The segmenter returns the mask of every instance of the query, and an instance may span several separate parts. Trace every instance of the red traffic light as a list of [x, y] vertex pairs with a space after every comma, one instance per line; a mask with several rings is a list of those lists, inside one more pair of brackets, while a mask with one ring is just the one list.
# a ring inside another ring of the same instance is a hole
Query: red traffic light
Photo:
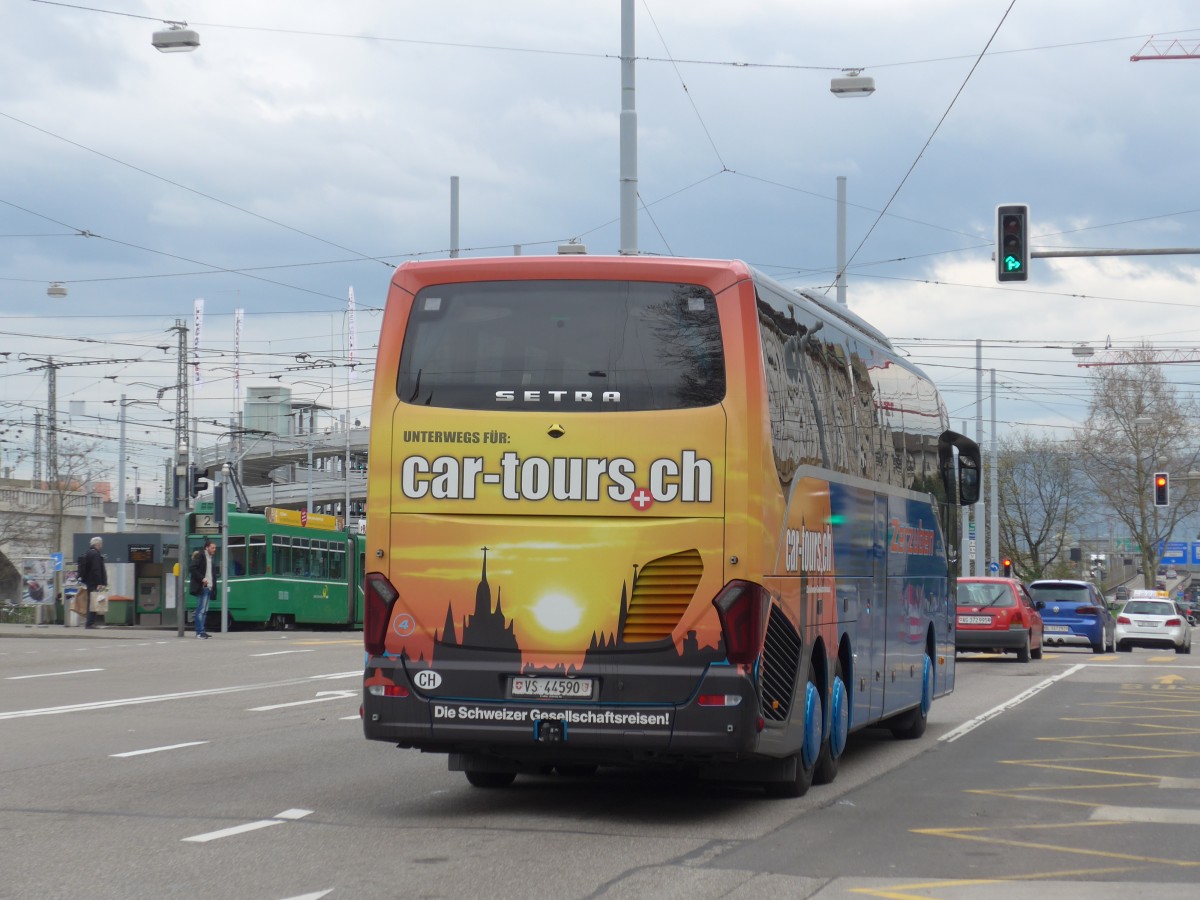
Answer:
[[1155, 473], [1153, 477], [1154, 497], [1154, 506], [1169, 506], [1169, 477], [1168, 473]]
[[1002, 572], [1005, 577], [1009, 577], [1012, 575], [1013, 565], [1011, 558], [1002, 558]]

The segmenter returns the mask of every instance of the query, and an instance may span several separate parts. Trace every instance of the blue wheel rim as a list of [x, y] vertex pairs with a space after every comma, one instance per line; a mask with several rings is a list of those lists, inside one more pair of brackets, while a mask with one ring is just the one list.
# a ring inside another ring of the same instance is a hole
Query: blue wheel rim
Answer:
[[834, 677], [831, 705], [831, 722], [830, 751], [834, 758], [840, 757], [846, 745], [849, 725], [849, 709], [848, 696], [843, 680], [839, 677]]
[[820, 695], [816, 687], [812, 682], [808, 682], [806, 689], [805, 703], [804, 736], [802, 747], [802, 756], [805, 768], [811, 767], [815, 762], [820, 751], [823, 727], [822, 720], [823, 716]]
[[927, 715], [932, 705], [933, 693], [933, 669], [930, 657], [927, 654], [924, 658], [923, 679], [923, 684], [921, 702], [922, 715]]

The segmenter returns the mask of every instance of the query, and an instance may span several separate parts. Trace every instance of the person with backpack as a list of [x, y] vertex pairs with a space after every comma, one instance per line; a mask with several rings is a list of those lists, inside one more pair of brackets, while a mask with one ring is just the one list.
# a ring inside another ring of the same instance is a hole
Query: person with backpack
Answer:
[[104, 558], [102, 552], [103, 542], [101, 536], [93, 536], [90, 541], [90, 545], [88, 550], [81, 559], [78, 575], [79, 580], [88, 591], [88, 604], [85, 624], [85, 628], [97, 628], [99, 614], [93, 611], [96, 596], [102, 588], [107, 585], [107, 577]]
[[190, 583], [189, 591], [197, 600], [195, 615], [196, 638], [209, 639], [205, 621], [213, 592], [214, 580], [212, 560], [216, 550], [216, 543], [211, 540], [206, 540], [202, 551], [198, 550], [193, 552], [189, 566]]

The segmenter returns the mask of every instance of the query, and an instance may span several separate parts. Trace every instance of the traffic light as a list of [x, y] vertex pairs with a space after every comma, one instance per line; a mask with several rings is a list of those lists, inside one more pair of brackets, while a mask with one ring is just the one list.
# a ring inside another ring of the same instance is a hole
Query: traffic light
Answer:
[[1001, 282], [1024, 282], [1028, 280], [1029, 249], [1028, 242], [1028, 227], [1029, 207], [1025, 204], [1009, 204], [997, 206], [997, 238], [996, 242], [997, 280]]
[[1004, 577], [1012, 577], [1013, 571], [1013, 564], [1011, 558], [1002, 558], [1002, 571]]
[[1164, 507], [1169, 505], [1169, 477], [1168, 473], [1161, 473], [1154, 473], [1153, 479], [1154, 495], [1154, 506]]
[[188, 467], [189, 472], [188, 477], [188, 493], [189, 497], [194, 498], [212, 488], [212, 480], [207, 474], [207, 470], [201, 469], [193, 464]]

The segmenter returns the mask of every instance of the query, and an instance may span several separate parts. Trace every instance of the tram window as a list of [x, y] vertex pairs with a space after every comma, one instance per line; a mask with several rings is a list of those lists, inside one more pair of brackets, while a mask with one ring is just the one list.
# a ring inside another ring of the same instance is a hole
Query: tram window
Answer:
[[247, 572], [251, 575], [266, 575], [267, 568], [266, 538], [264, 534], [251, 534], [248, 538], [248, 547]]
[[290, 537], [282, 535], [276, 535], [272, 537], [273, 565], [273, 571], [275, 575], [284, 577], [292, 575], [292, 549], [290, 545], [291, 541]]
[[228, 542], [229, 573], [232, 578], [245, 575], [247, 570], [246, 561], [246, 535], [229, 535]]
[[346, 576], [345, 569], [345, 553], [343, 549], [337, 546], [331, 545], [329, 555], [329, 578], [332, 580], [344, 580]]
[[311, 577], [319, 579], [326, 579], [328, 576], [328, 561], [327, 542], [322, 540], [313, 540], [311, 546], [311, 552], [310, 556], [311, 562]]
[[296, 577], [309, 577], [311, 571], [309, 556], [309, 540], [305, 538], [293, 538], [292, 568], [291, 574]]

